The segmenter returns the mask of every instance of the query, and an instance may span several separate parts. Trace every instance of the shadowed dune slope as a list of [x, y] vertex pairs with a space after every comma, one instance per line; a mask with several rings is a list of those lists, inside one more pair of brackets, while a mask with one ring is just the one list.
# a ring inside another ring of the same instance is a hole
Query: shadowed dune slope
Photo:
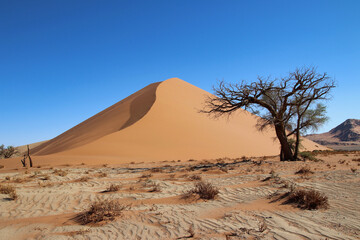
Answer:
[[45, 155], [52, 154], [81, 146], [94, 141], [102, 137], [130, 126], [142, 118], [149, 110], [155, 101], [156, 95], [155, 96], [156, 89], [160, 83], [153, 83], [106, 109], [81, 123], [60, 135], [31, 150], [32, 153], [36, 155]]
[[[198, 112], [203, 106], [205, 98], [209, 93], [177, 78], [173, 78], [157, 84], [149, 86], [131, 96], [132, 100], [126, 99], [110, 108], [54, 139], [52, 145], [40, 146], [38, 153], [45, 154], [55, 153], [57, 157], [75, 158], [77, 157], [103, 160], [112, 158], [112, 162], [135, 161], [186, 160], [192, 158], [200, 159], [225, 157], [240, 157], [244, 155], [251, 156], [274, 155], [279, 154], [279, 145], [275, 137], [275, 132], [270, 128], [262, 132], [257, 131], [255, 127], [258, 117], [242, 109], [228, 118], [212, 119], [207, 115]], [[138, 106], [134, 103], [134, 112], [129, 114], [131, 104], [137, 101], [152, 107], [143, 107], [141, 113], [137, 114]], [[303, 145], [310, 150], [322, 148], [305, 139]], [[118, 121], [126, 117], [135, 116], [129, 125], [125, 120]], [[156, 91], [156, 100], [152, 105], [144, 100], [151, 101], [155, 100], [154, 91]], [[128, 110], [124, 111], [123, 106]], [[86, 133], [81, 128], [86, 129]], [[79, 131], [81, 135], [77, 136]]]

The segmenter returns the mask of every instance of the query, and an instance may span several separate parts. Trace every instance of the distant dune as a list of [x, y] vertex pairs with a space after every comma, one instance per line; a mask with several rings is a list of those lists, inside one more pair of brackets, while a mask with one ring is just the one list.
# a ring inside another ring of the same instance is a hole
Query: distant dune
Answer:
[[338, 150], [360, 150], [360, 120], [356, 119], [348, 119], [342, 123], [328, 132], [320, 134], [312, 134], [305, 137], [322, 145]]
[[[111, 163], [118, 163], [127, 162], [202, 159], [211, 159], [223, 157], [230, 157], [276, 155], [279, 153], [279, 146], [274, 130], [270, 128], [260, 133], [255, 127], [258, 117], [244, 110], [240, 110], [229, 118], [212, 119], [207, 115], [198, 111], [204, 107], [204, 99], [211, 94], [179, 79], [173, 78], [162, 82], [152, 84], [135, 93], [51, 140], [32, 149], [32, 153], [47, 164], [72, 163], [85, 163], [94, 164], [106, 162]], [[321, 149], [325, 148], [305, 139], [303, 144], [307, 150]]]

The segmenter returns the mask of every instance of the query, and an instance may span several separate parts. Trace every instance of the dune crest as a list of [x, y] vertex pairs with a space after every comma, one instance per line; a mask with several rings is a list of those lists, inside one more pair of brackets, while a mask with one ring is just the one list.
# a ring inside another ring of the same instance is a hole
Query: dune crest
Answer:
[[[177, 78], [172, 78], [160, 83], [152, 84], [82, 123], [41, 146], [37, 150], [36, 155], [54, 154], [60, 157], [79, 157], [91, 159], [112, 159], [111, 162], [136, 161], [153, 161], [179, 159], [186, 160], [191, 158], [202, 159], [229, 157], [275, 155], [279, 154], [279, 145], [274, 130], [270, 128], [260, 133], [255, 127], [258, 117], [244, 110], [240, 110], [228, 118], [213, 119], [199, 111], [204, 105], [205, 97], [211, 94]], [[316, 146], [312, 141], [305, 141], [303, 145], [308, 149], [321, 149], [321, 146]]]
[[33, 149], [32, 152], [36, 155], [45, 155], [52, 154], [81, 146], [94, 141], [102, 137], [130, 126], [142, 118], [150, 109], [155, 101], [156, 97], [155, 92], [160, 82], [157, 82], [149, 85], [146, 87], [95, 115], [60, 135]]

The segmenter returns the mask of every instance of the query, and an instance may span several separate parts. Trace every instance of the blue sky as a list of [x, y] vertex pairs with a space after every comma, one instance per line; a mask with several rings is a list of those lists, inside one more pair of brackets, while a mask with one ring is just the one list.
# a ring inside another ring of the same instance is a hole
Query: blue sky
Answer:
[[327, 131], [349, 118], [360, 118], [359, 104], [360, 72], [360, 0], [336, 1], [329, 0], [323, 1], [252, 0], [244, 1], [182, 0], [146, 1], [42, 0], [0, 0], [0, 81], [1, 85], [0, 144], [19, 145], [52, 138], [147, 85], [173, 77], [178, 77], [209, 92], [218, 78], [231, 82], [242, 80], [252, 81], [259, 75], [282, 76], [299, 66], [316, 65], [319, 72], [326, 72], [336, 79], [338, 87], [333, 91], [333, 98], [328, 104], [328, 114], [331, 120], [319, 132]]

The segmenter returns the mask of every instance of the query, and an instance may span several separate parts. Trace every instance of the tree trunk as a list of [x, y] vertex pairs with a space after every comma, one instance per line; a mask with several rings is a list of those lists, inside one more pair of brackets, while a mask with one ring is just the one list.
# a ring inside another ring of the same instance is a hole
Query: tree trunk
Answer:
[[297, 129], [296, 136], [295, 148], [294, 153], [294, 160], [297, 160], [299, 150], [300, 140], [300, 131], [298, 130]]
[[283, 124], [276, 124], [275, 127], [276, 134], [278, 138], [281, 145], [281, 151], [283, 155], [283, 159], [281, 156], [281, 160], [284, 161], [288, 160], [289, 161], [293, 161], [293, 154], [291, 150], [290, 146], [287, 139], [285, 128]]

